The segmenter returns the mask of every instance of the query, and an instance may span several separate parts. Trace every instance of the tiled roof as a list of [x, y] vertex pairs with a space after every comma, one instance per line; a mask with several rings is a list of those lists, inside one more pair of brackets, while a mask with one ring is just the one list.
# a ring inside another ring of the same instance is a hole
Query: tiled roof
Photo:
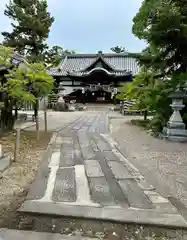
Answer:
[[[91, 65], [99, 58], [99, 54], [73, 54], [69, 55], [65, 55], [62, 60], [58, 67], [49, 69], [49, 74], [53, 76], [69, 76], [67, 75], [84, 76], [88, 72], [84, 70], [86, 69]], [[120, 54], [115, 53], [111, 54], [102, 54], [102, 58], [105, 62], [107, 64], [114, 69], [114, 71], [110, 73], [117, 75], [115, 76], [120, 76], [127, 75], [127, 73], [132, 73], [132, 75], [134, 75], [138, 74], [140, 70], [140, 66], [138, 64], [137, 60], [126, 53]]]

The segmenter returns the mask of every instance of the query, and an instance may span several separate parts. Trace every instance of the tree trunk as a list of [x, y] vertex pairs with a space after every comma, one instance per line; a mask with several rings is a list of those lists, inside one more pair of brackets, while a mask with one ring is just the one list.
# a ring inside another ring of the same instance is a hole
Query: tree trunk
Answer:
[[148, 120], [147, 119], [148, 113], [147, 109], [145, 112], [144, 110], [144, 121]]
[[13, 129], [15, 121], [15, 118], [12, 112], [13, 109], [12, 104], [12, 103], [8, 101], [8, 100], [7, 98], [4, 102], [4, 106], [1, 110], [1, 130], [4, 131], [9, 131]]
[[37, 116], [38, 118], [38, 114], [39, 102], [37, 98], [36, 101], [34, 105], [34, 118], [36, 121]]
[[18, 109], [19, 108], [15, 107], [15, 120], [17, 120], [18, 116]]

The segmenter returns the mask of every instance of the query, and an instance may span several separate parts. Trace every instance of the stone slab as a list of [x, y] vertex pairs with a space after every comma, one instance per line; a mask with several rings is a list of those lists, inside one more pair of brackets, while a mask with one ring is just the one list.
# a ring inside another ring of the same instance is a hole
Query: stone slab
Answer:
[[34, 181], [31, 185], [27, 197], [28, 201], [29, 200], [39, 199], [43, 197], [45, 193], [49, 176], [50, 171], [51, 171], [49, 167], [48, 169], [48, 164], [50, 163], [52, 155], [52, 151], [53, 151], [52, 147], [52, 143], [51, 142], [48, 146], [48, 147], [44, 153], [42, 155], [42, 161], [37, 173], [36, 179]]
[[95, 141], [97, 145], [97, 146], [101, 152], [106, 151], [110, 151], [111, 149], [110, 145], [108, 143], [101, 139]]
[[187, 223], [183, 217], [179, 214], [174, 214], [158, 212], [152, 210], [130, 209], [114, 207], [110, 207], [78, 206], [69, 204], [61, 203], [55, 203], [35, 201], [25, 201], [19, 210], [19, 212], [24, 213], [50, 214], [60, 216], [78, 217], [81, 218], [115, 221], [115, 222], [126, 223], [144, 224], [168, 227], [183, 228], [187, 229]]
[[58, 166], [62, 167], [66, 167], [73, 166], [75, 165], [74, 156], [74, 152], [73, 148], [66, 148], [61, 150], [60, 159], [60, 165]]
[[3, 156], [0, 160], [0, 172], [2, 172], [6, 170], [11, 164], [11, 157], [9, 156]]
[[74, 142], [74, 161], [75, 165], [83, 165], [83, 158], [81, 154], [80, 147], [77, 137], [76, 139], [75, 137]]
[[95, 154], [91, 146], [81, 146], [81, 152], [84, 160], [93, 159], [94, 159], [95, 155]]
[[153, 205], [151, 202], [148, 198], [144, 193], [142, 189], [140, 189], [140, 188], [134, 180], [121, 180], [120, 179], [119, 184], [124, 192], [128, 200], [130, 207], [146, 209], [150, 209], [155, 207]]
[[137, 181], [139, 186], [145, 191], [150, 191], [155, 189], [153, 186], [148, 183], [146, 179], [140, 179]]
[[148, 195], [149, 198], [153, 204], [168, 203], [169, 203], [168, 199], [167, 199], [163, 197], [158, 194], [156, 195]]
[[63, 169], [59, 169], [57, 172], [55, 184], [53, 192], [53, 195], [52, 200], [56, 202], [75, 202], [76, 200], [76, 190], [75, 177], [75, 173], [74, 168], [67, 168]]
[[112, 161], [108, 161], [108, 164], [112, 171], [116, 179], [124, 179], [131, 178], [132, 176], [124, 165], [123, 163], [116, 162]]
[[126, 197], [123, 192], [116, 180], [112, 172], [112, 171], [108, 165], [103, 155], [104, 154], [100, 152], [96, 152], [96, 158], [100, 164], [102, 170], [105, 176], [107, 182], [110, 187], [110, 189], [111, 193], [114, 198], [115, 202], [119, 204], [121, 206], [126, 207], [128, 206], [128, 202]]
[[178, 209], [178, 210], [186, 220], [187, 222], [187, 209], [184, 204], [177, 199], [173, 197], [168, 197], [168, 198], [170, 202], [174, 207]]
[[102, 206], [109, 205], [116, 205], [116, 204], [113, 197], [112, 197], [109, 186], [105, 178], [103, 177], [101, 178], [89, 178], [88, 180], [90, 187], [91, 198], [93, 202], [101, 204]]
[[104, 151], [103, 153], [106, 160], [111, 161], [120, 161], [118, 157], [111, 151]]
[[93, 150], [94, 152], [99, 151], [99, 150], [96, 143], [92, 140], [90, 141], [92, 142], [90, 142]]
[[96, 160], [86, 160], [84, 161], [85, 165], [86, 173], [88, 177], [104, 177], [104, 175], [101, 169], [101, 167], [98, 161]]
[[3, 240], [96, 240], [99, 238], [90, 238], [79, 236], [67, 236], [59, 234], [49, 233], [45, 233], [30, 231], [11, 230], [9, 230], [11, 229], [0, 229], [0, 240], [2, 239]]
[[28, 200], [41, 199], [43, 196], [44, 198], [45, 190], [46, 190], [49, 176], [51, 170], [49, 168], [45, 167], [46, 168], [42, 168], [36, 180], [32, 185], [28, 194], [27, 197]]

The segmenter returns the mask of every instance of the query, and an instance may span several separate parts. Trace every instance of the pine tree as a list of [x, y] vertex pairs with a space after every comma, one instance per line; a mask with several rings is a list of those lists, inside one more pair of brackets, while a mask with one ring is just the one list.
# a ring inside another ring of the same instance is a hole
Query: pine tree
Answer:
[[58, 65], [60, 62], [62, 58], [63, 54], [74, 54], [75, 52], [75, 51], [62, 48], [62, 47], [55, 45], [57, 46], [54, 46], [48, 49], [44, 52], [44, 61], [47, 67], [55, 66], [59, 66]]
[[54, 20], [48, 11], [48, 6], [46, 0], [10, 0], [9, 4], [6, 6], [5, 15], [14, 21], [11, 23], [13, 30], [12, 28], [12, 32], [3, 32], [2, 34], [4, 37], [4, 45], [11, 47], [17, 50], [21, 53], [25, 55], [29, 56], [31, 61], [40, 61], [44, 59], [42, 54], [47, 47], [45, 41], [47, 40], [50, 30], [50, 28]]
[[111, 50], [112, 51], [116, 53], [123, 53], [127, 52], [126, 48], [125, 48], [121, 46], [122, 47], [116, 46], [114, 47], [112, 47]]

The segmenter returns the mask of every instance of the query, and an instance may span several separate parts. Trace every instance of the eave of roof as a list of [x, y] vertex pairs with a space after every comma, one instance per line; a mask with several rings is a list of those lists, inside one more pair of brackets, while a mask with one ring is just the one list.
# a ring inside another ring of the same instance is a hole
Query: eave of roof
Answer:
[[102, 72], [110, 76], [125, 76], [132, 75], [132, 73], [131, 72], [123, 71], [118, 71], [110, 72], [107, 70], [103, 68], [98, 67], [96, 68], [95, 68], [89, 71], [79, 71], [67, 74], [69, 75], [67, 76], [79, 76], [81, 77], [88, 76], [93, 73], [96, 72]]

